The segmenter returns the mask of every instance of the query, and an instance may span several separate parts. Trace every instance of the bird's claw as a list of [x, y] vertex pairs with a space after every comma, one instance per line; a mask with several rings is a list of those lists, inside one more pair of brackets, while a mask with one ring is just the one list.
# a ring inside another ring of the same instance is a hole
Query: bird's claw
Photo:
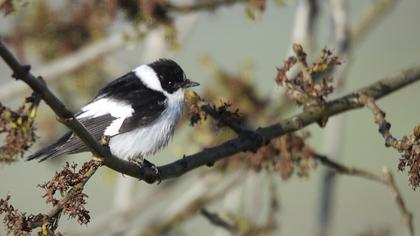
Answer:
[[103, 146], [108, 146], [111, 136], [105, 135], [103, 135], [100, 140], [100, 144]]
[[92, 159], [97, 163], [97, 164], [102, 165], [104, 160], [102, 159], [104, 158], [94, 155]]
[[[161, 182], [161, 178], [160, 173], [158, 169], [154, 164], [150, 162], [145, 159], [139, 158], [132, 158], [134, 159], [129, 159], [129, 163], [130, 162], [136, 165], [140, 168], [145, 168], [143, 167], [150, 168], [154, 171], [154, 176], [156, 176], [156, 179], [159, 185]], [[148, 181], [146, 180], [146, 182], [150, 182]], [[153, 182], [152, 180], [151, 182]]]
[[161, 178], [160, 173], [157, 167], [157, 166], [150, 162], [145, 159], [144, 159], [143, 163], [145, 167], [148, 167], [154, 170], [156, 177], [157, 175], [157, 179], [158, 183], [156, 184], [160, 184], [162, 179]]

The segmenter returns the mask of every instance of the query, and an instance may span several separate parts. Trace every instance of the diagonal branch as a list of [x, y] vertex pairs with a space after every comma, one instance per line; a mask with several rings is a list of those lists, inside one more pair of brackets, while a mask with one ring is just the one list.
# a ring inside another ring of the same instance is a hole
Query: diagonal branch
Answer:
[[[363, 105], [358, 102], [358, 94], [362, 93], [372, 98], [377, 99], [387, 95], [420, 79], [420, 65], [403, 71], [396, 75], [385, 78], [376, 82], [371, 85], [339, 98], [326, 103], [324, 109], [307, 111], [283, 120], [280, 122], [266, 127], [255, 130], [266, 141], [300, 129], [327, 117], [333, 116], [354, 109], [361, 108]], [[43, 98], [46, 102], [62, 121], [66, 125], [78, 135], [85, 143], [95, 156], [102, 157], [105, 165], [114, 170], [150, 183], [156, 182], [159, 178], [156, 174], [153, 168], [146, 167], [140, 168], [136, 165], [112, 156], [108, 150], [94, 140], [88, 132], [77, 120], [73, 118], [73, 115], [39, 78], [32, 75], [27, 68], [19, 63], [5, 46], [0, 41], [0, 54], [14, 72], [14, 75], [29, 85], [35, 91], [41, 94]], [[242, 136], [229, 140], [217, 146], [205, 149], [195, 154], [183, 157], [183, 158], [163, 166], [159, 166], [160, 177], [163, 180], [180, 176], [194, 169], [219, 160], [240, 152], [248, 150], [254, 150], [266, 144], [251, 136]]]
[[14, 56], [6, 47], [0, 39], [0, 55], [3, 59], [13, 71], [13, 77], [24, 82], [30, 86], [32, 90], [38, 93], [41, 97], [47, 104], [55, 113], [58, 117], [58, 119], [70, 129], [75, 132], [78, 136], [95, 156], [100, 157], [108, 156], [110, 152], [108, 151], [93, 138], [90, 134], [77, 119], [75, 119], [72, 112], [66, 108], [64, 104], [50, 91], [45, 83], [41, 77], [36, 77], [30, 73], [30, 66], [20, 64]]
[[203, 208], [200, 213], [212, 224], [214, 225], [222, 228], [233, 234], [238, 232], [238, 229], [232, 224], [226, 221], [219, 216], [219, 214], [210, 212], [207, 209]]

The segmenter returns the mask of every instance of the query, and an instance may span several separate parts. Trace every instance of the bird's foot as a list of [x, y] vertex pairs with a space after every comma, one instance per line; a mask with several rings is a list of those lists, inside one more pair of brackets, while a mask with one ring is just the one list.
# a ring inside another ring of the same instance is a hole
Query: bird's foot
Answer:
[[161, 178], [160, 173], [157, 167], [157, 166], [145, 159], [144, 160], [144, 166], [148, 167], [154, 170], [155, 174], [157, 177], [158, 184], [162, 183], [161, 182]]
[[104, 160], [102, 159], [104, 158], [94, 155], [92, 158], [97, 164], [102, 165]]
[[111, 136], [105, 135], [104, 134], [101, 138], [99, 143], [104, 146], [108, 146]]

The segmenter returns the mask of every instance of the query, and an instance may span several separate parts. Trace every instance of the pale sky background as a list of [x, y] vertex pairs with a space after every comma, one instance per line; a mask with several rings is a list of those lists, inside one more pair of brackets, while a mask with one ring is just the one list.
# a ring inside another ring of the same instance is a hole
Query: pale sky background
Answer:
[[[188, 37], [180, 52], [175, 55], [176, 60], [180, 63], [190, 78], [199, 82], [206, 86], [211, 86], [211, 78], [197, 62], [202, 55], [208, 55], [220, 66], [232, 72], [237, 71], [244, 60], [249, 59], [255, 63], [255, 84], [262, 95], [271, 93], [274, 83], [275, 67], [281, 65], [289, 48], [296, 3], [292, 1], [284, 7], [278, 7], [270, 1], [259, 22], [248, 21], [241, 5], [221, 9], [209, 14], [204, 14]], [[345, 91], [349, 92], [391, 74], [398, 73], [401, 69], [420, 64], [420, 29], [419, 24], [420, 1], [406, 0], [398, 3], [396, 7], [368, 36], [356, 49]], [[405, 235], [402, 227], [400, 213], [394, 202], [390, 191], [382, 185], [354, 177], [343, 176], [338, 178], [331, 235], [355, 235], [368, 227], [376, 228], [387, 227], [391, 229], [394, 235]], [[414, 224], [418, 234], [420, 230], [420, 205], [419, 190], [413, 191], [408, 184], [406, 173], [397, 173], [398, 152], [384, 147], [384, 141], [378, 132], [370, 112], [364, 109], [345, 113], [345, 153], [341, 161], [346, 164], [368, 169], [379, 174], [384, 166], [388, 166], [393, 172], [405, 199], [407, 206], [414, 214]], [[281, 210], [279, 235], [313, 235], [315, 229], [319, 187], [320, 167], [307, 179], [293, 178], [286, 182], [279, 181]], [[36, 185], [50, 178], [59, 167], [50, 163], [30, 163], [22, 161], [10, 166], [0, 167], [0, 197], [11, 193], [13, 204], [19, 209], [32, 212], [45, 211], [46, 206], [40, 196], [41, 192]], [[392, 124], [392, 133], [398, 137], [410, 133], [413, 127], [420, 122], [420, 82], [380, 100], [379, 104], [387, 113], [387, 118]], [[101, 169], [87, 185], [88, 205], [93, 221], [100, 215], [108, 211], [113, 199], [113, 181], [108, 172]], [[127, 61], [119, 61], [121, 66], [128, 70], [140, 63], [138, 57], [141, 46], [135, 46], [122, 49], [117, 57], [123, 56]], [[151, 159], [157, 163], [165, 163], [174, 160], [174, 156], [180, 156], [176, 141], [162, 153]], [[191, 232], [204, 232], [201, 230], [212, 230], [208, 222], [199, 216], [183, 225]], [[320, 21], [318, 45], [320, 49], [328, 43], [328, 17], [324, 14]], [[357, 22], [364, 9], [367, 1], [363, 0], [349, 1], [352, 22]], [[309, 142], [317, 149], [321, 151], [322, 145], [323, 130], [313, 124], [309, 129], [313, 135]], [[10, 82], [10, 73], [0, 61], [0, 83]], [[60, 221], [62, 229], [75, 224], [64, 216]], [[1, 23], [5, 17], [0, 17], [0, 32], [4, 32], [7, 23]], [[157, 187], [139, 183], [139, 190]], [[322, 11], [328, 10], [324, 4]], [[186, 155], [193, 151], [187, 150]]]

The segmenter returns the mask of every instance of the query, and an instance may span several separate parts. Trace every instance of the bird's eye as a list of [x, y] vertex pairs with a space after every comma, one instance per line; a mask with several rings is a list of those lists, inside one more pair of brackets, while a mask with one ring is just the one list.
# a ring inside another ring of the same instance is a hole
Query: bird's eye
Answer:
[[170, 81], [167, 83], [170, 85], [172, 85], [172, 82]]

